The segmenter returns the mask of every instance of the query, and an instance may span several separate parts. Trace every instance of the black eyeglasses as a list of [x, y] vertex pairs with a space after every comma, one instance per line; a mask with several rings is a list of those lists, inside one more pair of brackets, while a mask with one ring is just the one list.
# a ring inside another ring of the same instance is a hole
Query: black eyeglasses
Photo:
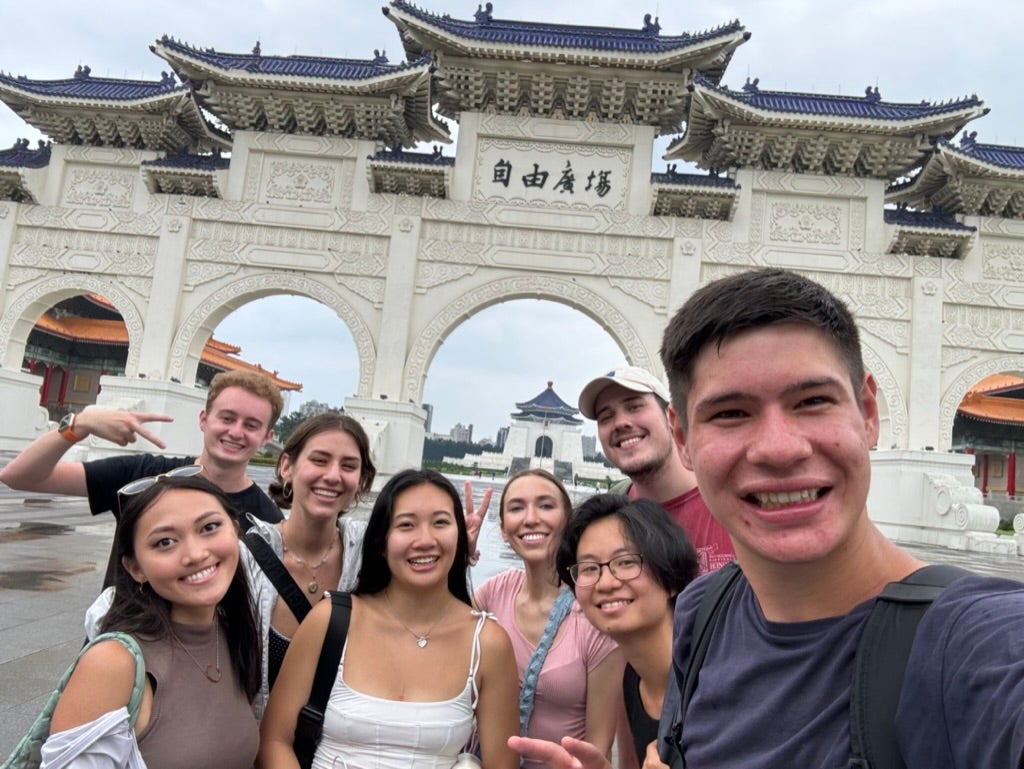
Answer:
[[629, 581], [638, 577], [642, 573], [643, 559], [640, 553], [626, 553], [606, 562], [582, 561], [569, 567], [570, 576], [577, 587], [587, 587], [596, 584], [600, 579], [603, 568], [607, 567], [612, 576], [621, 581]]
[[132, 496], [142, 492], [164, 479], [175, 477], [192, 477], [200, 474], [205, 470], [202, 465], [194, 464], [180, 466], [169, 471], [158, 475], [140, 478], [130, 482], [119, 489], [117, 493], [118, 498], [125, 496]]

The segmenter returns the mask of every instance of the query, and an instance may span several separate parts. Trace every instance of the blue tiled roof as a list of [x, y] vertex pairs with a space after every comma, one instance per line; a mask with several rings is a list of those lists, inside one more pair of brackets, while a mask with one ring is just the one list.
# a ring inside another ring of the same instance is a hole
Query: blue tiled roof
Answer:
[[694, 85], [713, 90], [756, 109], [768, 111], [877, 120], [906, 121], [958, 111], [968, 108], [982, 106], [982, 101], [975, 95], [937, 104], [924, 101], [916, 104], [883, 102], [877, 88], [867, 88], [863, 97], [759, 90], [756, 79], [737, 91], [716, 85], [698, 72], [694, 75]]
[[516, 403], [516, 407], [527, 414], [541, 412], [548, 414], [570, 417], [578, 413], [578, 409], [564, 402], [555, 392], [550, 381], [547, 388], [529, 401]]
[[976, 132], [966, 133], [962, 135], [958, 146], [945, 140], [941, 143], [968, 156], [989, 164], [1011, 169], [1024, 170], [1024, 147], [1018, 147], [980, 143], [976, 142]]
[[952, 215], [939, 211], [913, 211], [902, 208], [892, 209], [886, 208], [884, 212], [884, 220], [887, 224], [891, 224], [914, 227], [936, 229], [942, 229], [968, 233], [976, 231], [975, 227], [965, 225], [957, 221]]
[[228, 168], [230, 164], [230, 159], [216, 155], [204, 155], [180, 152], [165, 157], [143, 162], [142, 166], [158, 168], [170, 168], [201, 171], [214, 171]]
[[652, 183], [687, 185], [732, 189], [739, 189], [734, 179], [724, 176], [713, 176], [709, 174], [698, 174], [678, 173], [670, 166], [668, 171], [663, 173], [653, 172], [650, 177]]
[[160, 81], [151, 81], [92, 77], [89, 67], [80, 67], [71, 79], [46, 81], [30, 79], [24, 76], [13, 76], [0, 72], [0, 83], [25, 91], [44, 96], [84, 100], [108, 100], [125, 101], [146, 99], [156, 96], [164, 96], [177, 91], [184, 92], [188, 90], [186, 86], [178, 85], [172, 75], [165, 73]]
[[420, 67], [431, 62], [431, 58], [428, 54], [415, 61], [392, 65], [383, 54], [378, 53], [374, 59], [364, 60], [306, 56], [266, 56], [261, 53], [258, 44], [252, 53], [242, 54], [219, 52], [211, 48], [201, 49], [187, 45], [165, 35], [158, 42], [168, 49], [205, 62], [215, 67], [228, 70], [242, 70], [253, 74], [345, 80], [361, 80], [384, 76]]
[[379, 151], [370, 157], [371, 160], [443, 166], [455, 166], [455, 157], [442, 155], [437, 147], [433, 152], [428, 153], [386, 149]]
[[5, 150], [0, 150], [0, 166], [4, 167], [25, 168], [42, 168], [49, 164], [51, 153], [50, 144], [40, 142], [40, 146], [35, 149], [30, 149], [28, 139], [21, 139], [16, 141], [12, 148]]
[[[427, 12], [404, 0], [392, 0], [391, 6], [458, 37], [507, 46], [527, 46], [584, 49], [638, 53], [660, 53], [673, 51], [741, 31], [743, 27], [738, 20], [714, 29], [691, 34], [661, 36], [657, 20], [651, 21], [649, 13], [645, 18], [643, 28], [636, 30], [617, 28], [513, 21], [493, 18], [491, 11], [492, 3], [486, 3], [486, 10], [477, 10], [476, 20], [459, 20]], [[388, 14], [389, 9], [384, 7], [384, 14]]]

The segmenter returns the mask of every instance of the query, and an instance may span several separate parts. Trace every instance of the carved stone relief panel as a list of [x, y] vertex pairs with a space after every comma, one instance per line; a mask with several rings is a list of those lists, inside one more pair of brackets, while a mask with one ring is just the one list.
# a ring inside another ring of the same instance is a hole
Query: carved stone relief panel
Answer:
[[[878, 384], [880, 393], [884, 396], [888, 412], [891, 445], [903, 446], [903, 439], [906, 434], [908, 417], [908, 411], [905, 392], [901, 386], [900, 382], [876, 351], [869, 346], [862, 344], [862, 353], [866, 369], [873, 374]], [[890, 446], [881, 446], [882, 449]]]
[[659, 314], [665, 314], [668, 300], [668, 283], [663, 281], [640, 280], [621, 278], [608, 278], [609, 285], [636, 299], [650, 306]]
[[417, 293], [425, 293], [428, 289], [475, 274], [479, 267], [463, 264], [450, 264], [435, 262], [426, 262], [420, 261], [417, 266], [415, 289]]
[[325, 207], [334, 205], [335, 191], [339, 168], [337, 164], [325, 162], [274, 158], [270, 157], [264, 165], [264, 169], [261, 199], [273, 204], [296, 205], [317, 205]]
[[985, 241], [982, 246], [983, 252], [983, 276], [990, 280], [1020, 282], [1024, 281], [1024, 243], [1005, 241]]
[[129, 275], [148, 275], [152, 273], [159, 241], [154, 238], [99, 232], [93, 232], [32, 228], [20, 229], [9, 258], [10, 265], [39, 268], [68, 269], [84, 272]]
[[807, 199], [774, 199], [770, 202], [768, 210], [768, 240], [773, 243], [808, 244], [806, 245], [841, 247], [845, 245], [845, 236], [843, 211], [840, 205]]
[[64, 205], [112, 208], [129, 208], [132, 204], [135, 184], [138, 178], [138, 172], [114, 168], [92, 167], [72, 167], [68, 168], [62, 199]]

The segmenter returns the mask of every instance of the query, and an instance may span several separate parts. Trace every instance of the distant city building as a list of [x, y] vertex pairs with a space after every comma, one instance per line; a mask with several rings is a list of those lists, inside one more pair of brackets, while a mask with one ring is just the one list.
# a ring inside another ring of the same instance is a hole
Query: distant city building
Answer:
[[508, 426], [498, 428], [495, 445], [496, 450], [500, 452], [503, 451], [508, 436], [509, 430]]
[[462, 423], [456, 423], [456, 425], [451, 429], [450, 434], [453, 441], [471, 443], [472, 441], [473, 425], [464, 426]]
[[582, 439], [583, 457], [592, 457], [597, 453], [596, 446], [596, 436], [590, 435], [583, 435]]
[[433, 404], [423, 403], [422, 407], [426, 413], [426, 418], [424, 428], [426, 434], [432, 434], [432, 421], [434, 410]]

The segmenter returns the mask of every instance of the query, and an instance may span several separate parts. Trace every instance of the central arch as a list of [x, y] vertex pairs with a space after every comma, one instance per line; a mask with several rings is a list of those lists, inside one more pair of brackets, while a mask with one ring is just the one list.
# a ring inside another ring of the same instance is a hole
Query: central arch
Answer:
[[444, 340], [455, 327], [468, 318], [495, 304], [520, 299], [544, 299], [567, 305], [591, 318], [609, 333], [623, 352], [627, 362], [654, 371], [660, 370], [656, 357], [644, 344], [640, 336], [624, 314], [601, 295], [571, 280], [542, 276], [517, 276], [491, 281], [467, 292], [450, 303], [430, 321], [412, 344], [405, 366], [402, 400], [421, 403], [427, 369]]
[[193, 383], [203, 347], [217, 324], [232, 311], [248, 301], [276, 294], [295, 294], [313, 299], [334, 310], [351, 332], [359, 360], [359, 395], [366, 398], [370, 394], [376, 360], [374, 340], [369, 328], [360, 315], [337, 293], [318, 281], [298, 275], [276, 272], [267, 272], [236, 280], [216, 290], [185, 318], [174, 337], [169, 361], [170, 375], [187, 384]]

